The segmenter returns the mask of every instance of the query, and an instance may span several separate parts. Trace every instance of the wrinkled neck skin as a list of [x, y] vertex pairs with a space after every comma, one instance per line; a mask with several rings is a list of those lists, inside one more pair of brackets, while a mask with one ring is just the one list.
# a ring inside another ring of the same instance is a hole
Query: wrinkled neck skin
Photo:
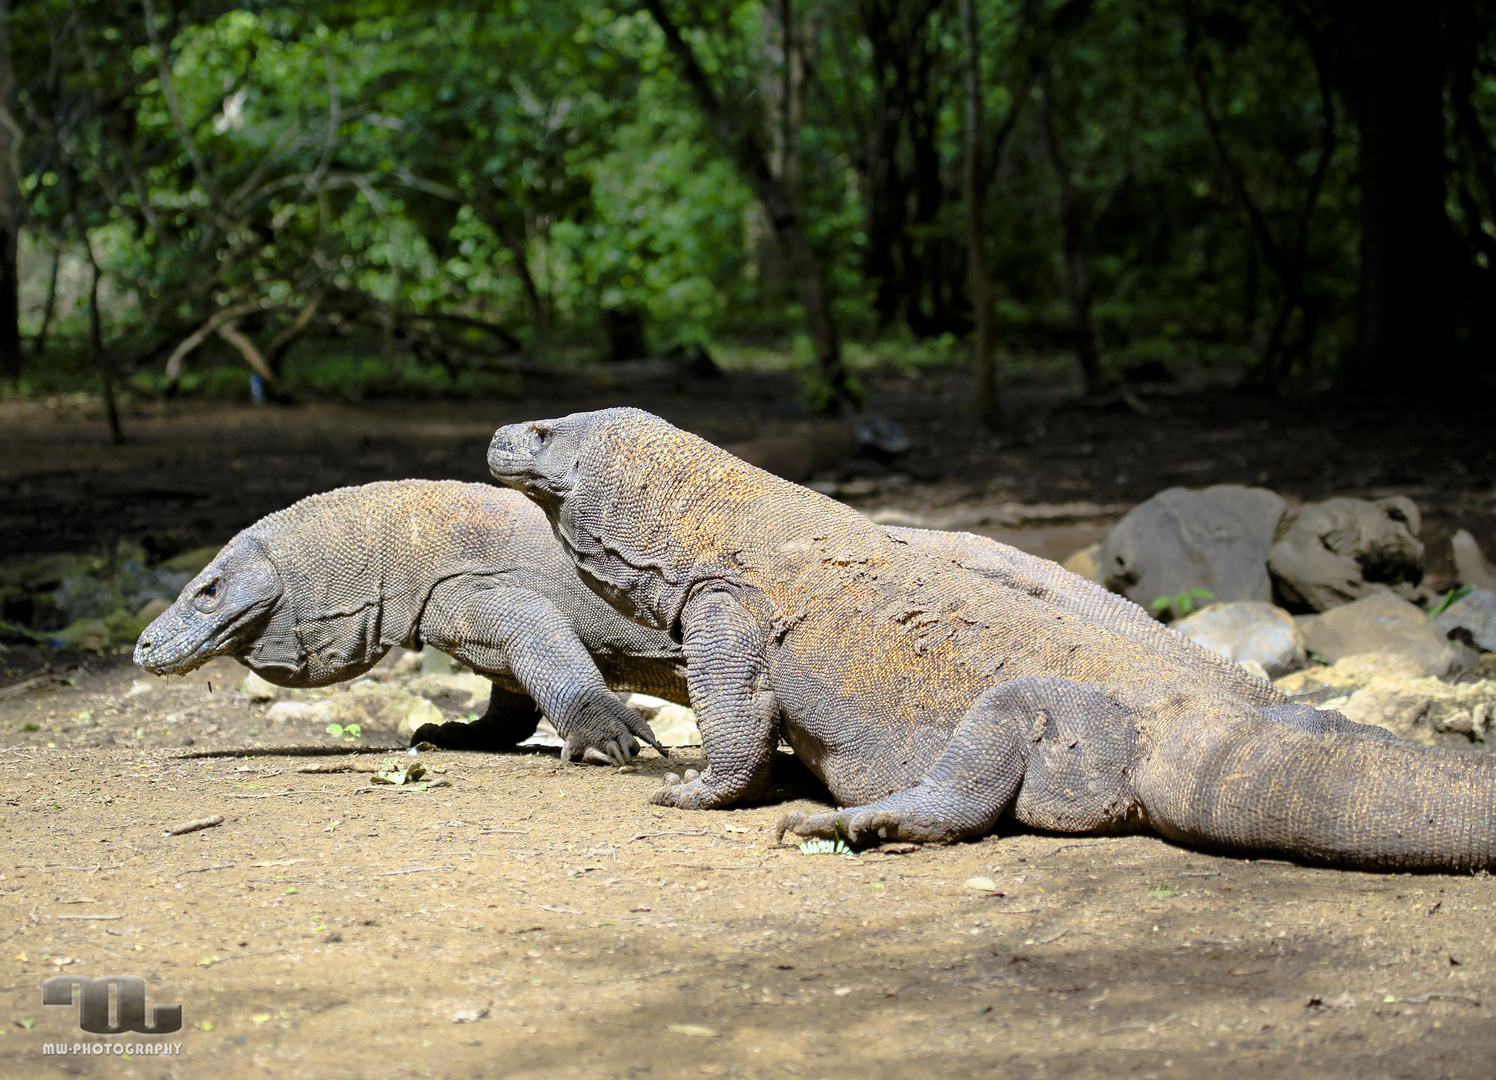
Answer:
[[[584, 580], [626, 617], [681, 639], [680, 614], [695, 593], [708, 584], [742, 585], [741, 544], [734, 539], [739, 521], [756, 519], [742, 509], [760, 505], [764, 474], [693, 435], [643, 413], [634, 421], [606, 424], [585, 439], [559, 514], [554, 518], [556, 535], [572, 556]], [[755, 532], [772, 532], [773, 522], [757, 522]]]
[[552, 530], [575, 564], [583, 582], [623, 616], [644, 626], [664, 631], [679, 641], [678, 621], [694, 583], [692, 574], [667, 566], [664, 561], [647, 559], [638, 554], [642, 549], [630, 543], [634, 537], [611, 534], [605, 543], [593, 525], [597, 518], [591, 505], [579, 511], [576, 504], [583, 501], [569, 498], [557, 508]]
[[313, 564], [308, 572], [295, 552], [276, 552], [271, 556], [287, 583], [286, 595], [276, 621], [239, 658], [269, 682], [288, 687], [319, 687], [354, 678], [372, 668], [389, 650], [390, 644], [380, 640], [384, 598], [378, 584], [365, 578], [343, 582], [351, 592], [362, 591], [367, 594], [354, 603], [334, 602], [330, 587], [339, 583], [338, 568]]
[[273, 684], [290, 687], [307, 686], [306, 658], [297, 635], [297, 622], [293, 603], [283, 596], [275, 608], [261, 633], [245, 644], [239, 643], [230, 655]]

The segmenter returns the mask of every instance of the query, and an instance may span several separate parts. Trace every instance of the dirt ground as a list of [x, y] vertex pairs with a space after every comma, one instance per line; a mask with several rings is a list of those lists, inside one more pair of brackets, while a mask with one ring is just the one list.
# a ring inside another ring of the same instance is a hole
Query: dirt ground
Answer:
[[[791, 766], [777, 804], [731, 811], [669, 812], [645, 804], [664, 770], [701, 763], [682, 750], [668, 764], [647, 750], [634, 771], [563, 765], [551, 754], [422, 753], [439, 787], [374, 788], [367, 772], [303, 772], [310, 768], [382, 763], [392, 756], [183, 758], [185, 754], [255, 743], [264, 708], [236, 689], [241, 669], [228, 660], [160, 686], [115, 659], [0, 704], [0, 729], [37, 725], [0, 753], [0, 833], [9, 856], [0, 885], [0, 1076], [899, 1077], [1016, 1075], [1178, 1077], [1227, 1074], [1380, 1077], [1490, 1077], [1496, 1057], [1496, 968], [1486, 927], [1496, 895], [1491, 877], [1375, 876], [1200, 854], [1152, 837], [1080, 838], [1020, 832], [900, 854], [814, 855], [775, 845], [774, 824], [785, 809], [827, 800]], [[41, 980], [66, 973], [145, 977], [149, 1002], [183, 1006], [180, 1057], [44, 1056], [47, 1043], [158, 1041], [154, 1037], [81, 1033], [76, 1008], [40, 1005]], [[222, 825], [173, 837], [165, 829], [218, 814]]]
[[[368, 771], [303, 772], [332, 765], [366, 770], [394, 755], [184, 757], [212, 750], [338, 739], [318, 731], [269, 733], [229, 660], [169, 683], [143, 675], [126, 658], [11, 647], [0, 662], [0, 1010], [0, 1077], [647, 1077], [1216, 1076], [1490, 1077], [1496, 1069], [1496, 964], [1486, 927], [1496, 896], [1492, 878], [1357, 874], [1201, 854], [1153, 837], [1081, 838], [1013, 831], [948, 848], [811, 855], [775, 844], [774, 825], [785, 809], [827, 802], [825, 792], [786, 759], [777, 802], [728, 812], [665, 811], [646, 804], [663, 771], [699, 764], [688, 749], [668, 763], [646, 750], [634, 770], [562, 765], [553, 754], [421, 753], [436, 787], [375, 787]], [[1293, 498], [1403, 491], [1421, 504], [1434, 582], [1448, 575], [1447, 535], [1463, 526], [1496, 548], [1496, 450], [1487, 438], [1425, 417], [1337, 413], [1320, 405], [1160, 396], [1122, 407], [1016, 407], [1015, 433], [998, 444], [961, 419], [960, 384], [888, 379], [874, 383], [874, 407], [907, 426], [916, 448], [863, 487], [856, 506], [899, 509], [1016, 540], [1052, 556], [1095, 539], [1128, 506], [1171, 483], [1261, 482]], [[109, 448], [88, 405], [7, 405], [0, 434], [0, 562], [135, 540], [159, 557], [214, 541], [311, 490], [402, 475], [482, 479], [482, 448], [496, 423], [620, 400], [605, 393], [566, 401], [271, 408], [140, 406], [126, 417], [131, 443]], [[166, 1037], [83, 1033], [76, 1007], [42, 1006], [40, 983], [53, 974], [142, 976], [151, 1004], [181, 1004], [183, 1029]], [[807, 426], [776, 385], [737, 383], [684, 398], [668, 389], [630, 398], [724, 442]], [[179, 1044], [176, 1055], [44, 1054], [46, 1044]], [[165, 829], [218, 814], [221, 825], [173, 837]]]

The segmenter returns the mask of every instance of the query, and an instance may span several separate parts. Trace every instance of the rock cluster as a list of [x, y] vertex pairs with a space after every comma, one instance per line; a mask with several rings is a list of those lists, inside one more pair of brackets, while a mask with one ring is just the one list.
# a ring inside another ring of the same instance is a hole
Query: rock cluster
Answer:
[[1404, 496], [1370, 500], [1336, 498], [1290, 510], [1283, 499], [1264, 489], [1222, 485], [1198, 491], [1170, 488], [1138, 506], [1121, 519], [1101, 544], [1075, 554], [1065, 565], [1144, 605], [1197, 643], [1272, 679], [1296, 700], [1340, 711], [1355, 721], [1383, 726], [1405, 738], [1431, 743], [1447, 736], [1484, 745], [1496, 714], [1496, 680], [1481, 677], [1496, 674], [1496, 572], [1470, 534], [1462, 530], [1453, 539], [1453, 554], [1462, 587], [1440, 601], [1421, 587], [1425, 562], [1418, 508]]
[[[420, 652], [396, 650], [363, 678], [352, 683], [311, 690], [295, 690], [275, 686], [252, 672], [246, 676], [241, 689], [254, 701], [266, 704], [265, 724], [288, 734], [316, 735], [327, 732], [366, 742], [406, 742], [423, 724], [441, 724], [453, 720], [474, 721], [486, 711], [492, 683], [484, 677], [463, 668], [453, 658], [429, 646]], [[619, 699], [646, 719], [662, 744], [668, 747], [698, 746], [702, 743], [694, 714], [689, 708], [643, 694], [622, 693]], [[563, 742], [548, 718], [542, 718], [536, 734], [521, 746], [560, 747]]]

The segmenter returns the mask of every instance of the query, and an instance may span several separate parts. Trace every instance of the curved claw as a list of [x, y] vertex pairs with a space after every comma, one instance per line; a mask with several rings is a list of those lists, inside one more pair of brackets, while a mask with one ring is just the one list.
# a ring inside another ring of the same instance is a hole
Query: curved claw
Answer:
[[632, 710], [628, 710], [632, 717], [626, 724], [633, 735], [655, 749], [662, 757], [666, 758], [670, 756], [668, 750], [659, 742], [647, 720]]
[[563, 761], [582, 761], [605, 765], [627, 765], [638, 752], [638, 743], [630, 736], [610, 738], [599, 745], [578, 734], [566, 736], [561, 753]]
[[866, 844], [890, 841], [929, 843], [947, 842], [939, 819], [914, 816], [888, 809], [865, 806], [812, 813], [792, 811], [784, 815], [777, 827], [777, 842], [782, 842], [786, 833], [807, 839], [841, 839], [850, 845]]

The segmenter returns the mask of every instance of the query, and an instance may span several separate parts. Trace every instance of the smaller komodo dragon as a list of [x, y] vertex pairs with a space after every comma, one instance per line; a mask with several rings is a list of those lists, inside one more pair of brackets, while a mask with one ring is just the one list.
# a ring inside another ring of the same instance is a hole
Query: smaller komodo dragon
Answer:
[[[581, 724], [566, 753], [614, 762], [635, 752], [619, 725], [648, 740], [648, 729], [610, 702], [606, 689], [639, 691], [687, 704], [684, 653], [671, 638], [621, 617], [582, 583], [541, 510], [515, 490], [484, 485], [412, 480], [378, 483], [315, 495], [265, 518], [236, 536], [140, 638], [135, 661], [158, 674], [183, 674], [218, 656], [231, 655], [274, 683], [290, 686], [322, 686], [362, 675], [396, 644], [414, 648], [427, 641], [469, 662], [494, 682], [487, 711], [478, 722], [423, 726], [412, 738], [453, 749], [510, 749], [533, 733], [543, 705], [568, 728]], [[976, 535], [892, 528], [895, 535], [1007, 584], [1040, 592], [1074, 611], [1110, 611], [1135, 629], [1210, 662], [1214, 656], [1154, 621], [1141, 608], [1041, 559]], [[1223, 670], [1271, 694], [1270, 688], [1217, 659]], [[586, 729], [600, 725], [613, 737], [587, 740]]]
[[313, 495], [240, 531], [142, 634], [135, 649], [135, 663], [158, 674], [183, 674], [218, 656], [233, 656], [275, 685], [318, 688], [368, 672], [392, 647], [433, 645], [493, 681], [488, 710], [474, 725], [426, 725], [414, 736], [448, 746], [513, 747], [533, 734], [542, 711], [564, 740], [563, 759], [624, 764], [638, 752], [637, 737], [661, 749], [648, 724], [608, 687], [686, 701], [681, 650], [666, 636], [623, 619], [582, 584], [542, 514], [519, 494], [492, 485], [409, 480], [375, 483]]
[[1083, 611], [1045, 596], [1046, 582], [1015, 588], [914, 547], [833, 500], [764, 472], [640, 409], [612, 409], [501, 427], [489, 445], [490, 472], [537, 501], [586, 582], [620, 611], [681, 641], [708, 768], [668, 777], [655, 803], [707, 809], [763, 795], [774, 749], [781, 734], [845, 809], [787, 815], [781, 828], [803, 836], [950, 841], [987, 832], [1004, 812], [1037, 827], [1069, 832], [1153, 830], [1185, 843], [1241, 853], [1272, 854], [1354, 869], [1454, 871], [1489, 868], [1496, 856], [1496, 757], [1418, 746], [1330, 712], [1284, 702], [1270, 687], [1130, 627], [1126, 608]]

